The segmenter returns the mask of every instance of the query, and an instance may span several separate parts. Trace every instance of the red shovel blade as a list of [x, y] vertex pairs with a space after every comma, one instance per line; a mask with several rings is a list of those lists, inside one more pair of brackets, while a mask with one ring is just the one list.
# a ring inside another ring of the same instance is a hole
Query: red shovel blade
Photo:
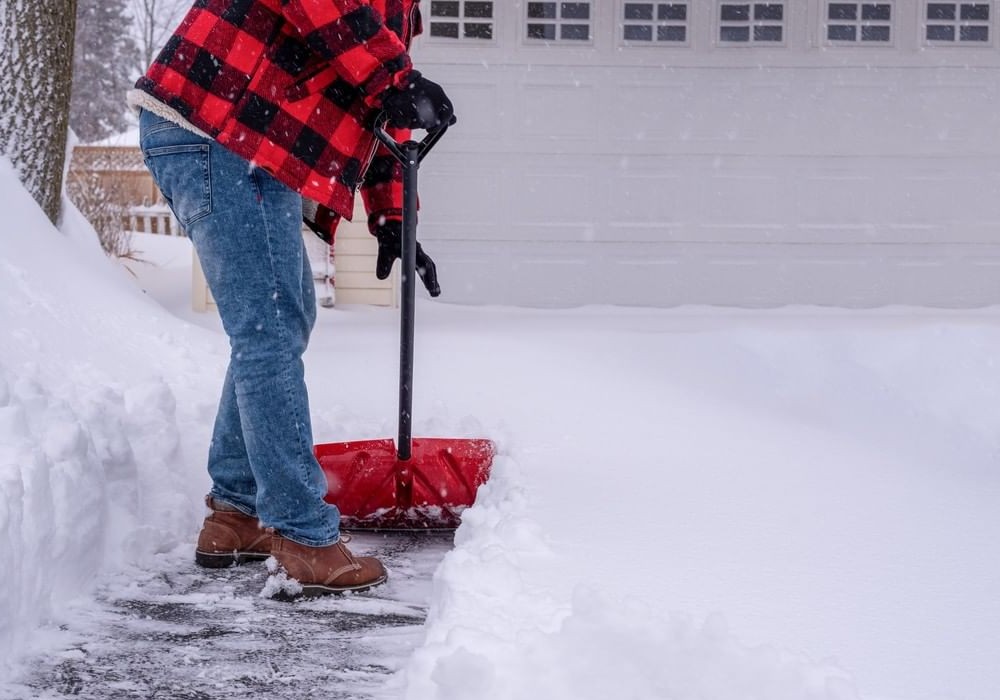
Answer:
[[400, 530], [427, 529], [454, 529], [459, 525], [461, 511], [473, 504], [479, 486], [487, 481], [495, 452], [493, 442], [483, 439], [413, 438], [410, 460], [402, 461], [398, 459], [395, 443], [389, 439], [315, 445], [315, 453], [328, 481], [326, 500], [340, 509], [342, 526], [346, 529]]

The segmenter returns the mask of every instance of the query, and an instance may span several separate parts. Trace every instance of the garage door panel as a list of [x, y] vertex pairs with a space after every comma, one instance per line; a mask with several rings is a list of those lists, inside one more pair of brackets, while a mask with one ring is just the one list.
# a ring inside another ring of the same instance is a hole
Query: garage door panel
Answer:
[[679, 141], [684, 133], [692, 128], [693, 110], [690, 85], [673, 83], [640, 83], [620, 85], [616, 91], [614, 99], [602, 106], [606, 117], [604, 124], [604, 140], [620, 148], [622, 142], [639, 142], [640, 147], [650, 145], [654, 141]]
[[579, 140], [594, 140], [596, 132], [593, 121], [599, 113], [596, 90], [592, 84], [535, 83], [523, 85], [520, 96], [519, 122], [522, 137], [529, 141], [541, 140], [548, 143], [570, 139]]
[[[716, 108], [726, 121], [722, 129], [728, 141], [743, 144], [756, 143], [755, 148], [786, 150], [793, 141], [797, 130], [797, 115], [791, 111], [788, 99], [788, 84], [783, 82], [767, 83], [753, 81], [739, 85], [736, 93], [728, 97], [727, 103], [723, 106], [715, 101]], [[703, 121], [707, 117], [703, 114], [699, 116]]]
[[495, 84], [488, 84], [453, 81], [447, 85], [448, 96], [453, 102], [460, 126], [450, 133], [448, 138], [453, 141], [457, 139], [464, 140], [473, 139], [486, 141], [496, 139], [503, 126], [502, 119], [503, 113], [501, 109], [500, 87]]
[[481, 164], [477, 166], [470, 164], [470, 168], [436, 168], [432, 170], [427, 166], [421, 168], [420, 189], [421, 211], [421, 225], [445, 221], [460, 226], [475, 225], [499, 220], [504, 209], [505, 191], [503, 180], [494, 173], [484, 172]]
[[986, 209], [996, 211], [995, 196], [986, 198], [975, 180], [940, 171], [930, 171], [923, 173], [914, 173], [901, 176], [895, 188], [887, 189], [885, 196], [892, 211], [896, 212], [897, 221], [904, 223], [917, 223], [931, 221], [945, 223], [955, 223], [983, 215]]
[[579, 225], [592, 224], [599, 211], [594, 200], [593, 176], [587, 168], [575, 168], [570, 163], [565, 170], [534, 171], [522, 174], [513, 185], [511, 192], [511, 203], [519, 222], [541, 226], [558, 226], [568, 224]]
[[608, 215], [603, 210], [607, 198], [604, 192], [599, 198], [594, 177], [576, 158], [543, 165], [536, 160], [523, 161], [518, 168], [498, 168], [496, 172], [471, 174], [447, 167], [464, 157], [452, 156], [447, 163], [421, 168], [421, 236], [423, 240], [444, 239], [495, 239], [505, 241], [591, 241], [597, 239], [597, 231], [607, 232], [598, 222]]
[[637, 173], [633, 175], [624, 175], [612, 174], [608, 179], [609, 192], [612, 210], [610, 214], [612, 221], [624, 224], [648, 224], [652, 222], [667, 224], [674, 222], [683, 214], [684, 208], [679, 205], [688, 186], [683, 178], [678, 174], [669, 175]]
[[812, 240], [822, 240], [821, 230], [832, 231], [836, 228], [853, 230], [860, 226], [867, 231], [869, 227], [863, 225], [873, 223], [872, 197], [877, 197], [874, 177], [856, 172], [842, 171], [841, 172], [808, 174], [794, 179], [791, 199], [795, 219], [807, 230], [814, 230], [817, 234]]
[[943, 207], [949, 218], [942, 221], [951, 227], [986, 228], [991, 229], [994, 240], [1000, 231], [1000, 173], [984, 173], [980, 175], [966, 171], [961, 174], [947, 172], [932, 179], [922, 178], [914, 181], [915, 188], [908, 181], [904, 186], [908, 194], [917, 189], [916, 196], [926, 193], [929, 198], [932, 192], [936, 203]]
[[675, 105], [671, 112], [680, 122], [681, 127], [680, 140], [687, 142], [697, 142], [703, 149], [706, 144], [728, 144], [725, 149], [730, 151], [733, 147], [744, 148], [749, 137], [744, 129], [753, 119], [747, 115], [741, 99], [742, 89], [740, 83], [715, 81], [701, 89], [690, 94], [686, 103]]
[[745, 169], [738, 173], [712, 173], [706, 177], [700, 200], [702, 211], [701, 221], [708, 225], [741, 225], [749, 222], [766, 223], [779, 223], [786, 219], [788, 189], [783, 179], [772, 172]]
[[899, 95], [909, 106], [907, 113], [917, 116], [916, 125], [905, 130], [911, 144], [918, 143], [924, 147], [935, 146], [950, 153], [998, 153], [997, 135], [1000, 122], [997, 106], [999, 97], [995, 79], [989, 81], [992, 85], [959, 84], [953, 80], [945, 83], [924, 81]]

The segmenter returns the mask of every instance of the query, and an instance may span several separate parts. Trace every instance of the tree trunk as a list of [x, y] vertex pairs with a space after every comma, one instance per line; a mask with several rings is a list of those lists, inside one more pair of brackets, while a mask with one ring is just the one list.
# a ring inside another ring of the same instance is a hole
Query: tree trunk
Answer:
[[0, 152], [11, 160], [21, 180], [52, 221], [56, 222], [59, 216], [67, 140], [77, 0], [0, 0]]

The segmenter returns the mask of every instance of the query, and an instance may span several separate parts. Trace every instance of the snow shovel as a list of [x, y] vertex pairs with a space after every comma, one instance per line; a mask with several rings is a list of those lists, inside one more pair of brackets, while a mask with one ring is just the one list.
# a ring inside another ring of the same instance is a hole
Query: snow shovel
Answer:
[[446, 131], [448, 126], [427, 133], [422, 141], [397, 142], [385, 131], [380, 122], [375, 128], [376, 136], [403, 166], [403, 215], [401, 251], [401, 312], [398, 440], [384, 439], [315, 445], [315, 453], [328, 481], [326, 501], [338, 507], [343, 529], [382, 530], [441, 530], [457, 528], [462, 510], [473, 503], [478, 487], [487, 480], [496, 449], [489, 439], [411, 438], [416, 266], [417, 184], [419, 164]]

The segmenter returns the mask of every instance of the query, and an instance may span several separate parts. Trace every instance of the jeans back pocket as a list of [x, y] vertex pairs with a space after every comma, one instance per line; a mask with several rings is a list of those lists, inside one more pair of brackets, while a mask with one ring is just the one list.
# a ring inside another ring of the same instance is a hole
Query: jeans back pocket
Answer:
[[210, 143], [196, 143], [159, 146], [143, 149], [145, 163], [162, 194], [183, 228], [212, 213], [211, 165]]

